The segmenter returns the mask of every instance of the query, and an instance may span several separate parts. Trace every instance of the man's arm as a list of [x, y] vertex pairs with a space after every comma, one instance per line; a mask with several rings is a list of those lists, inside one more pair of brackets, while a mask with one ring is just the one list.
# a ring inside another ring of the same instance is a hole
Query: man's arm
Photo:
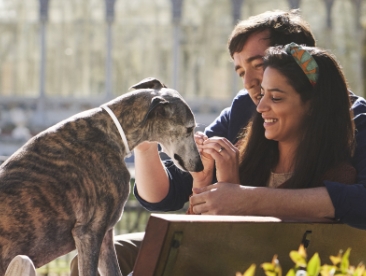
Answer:
[[366, 229], [366, 185], [362, 184], [346, 185], [338, 183], [334, 183], [326, 181], [326, 187], [335, 208], [335, 218], [340, 221], [354, 227], [357, 227], [362, 229]]
[[151, 211], [175, 211], [181, 209], [187, 201], [192, 191], [192, 178], [190, 174], [182, 171], [174, 165], [172, 161], [169, 160], [162, 162], [159, 155], [156, 143], [143, 142], [135, 150], [135, 179], [134, 194], [135, 196], [142, 206]]
[[325, 184], [335, 209], [335, 218], [346, 224], [364, 229], [366, 229], [366, 102], [364, 98], [356, 96], [350, 91], [350, 97], [352, 104], [352, 110], [354, 114], [354, 120], [356, 128], [356, 147], [354, 156], [352, 162], [357, 171], [357, 177], [356, 184], [352, 185], [343, 185], [343, 184], [326, 181]]
[[273, 216], [281, 218], [327, 219], [334, 218], [334, 209], [331, 200], [327, 191], [324, 187], [308, 189], [277, 189], [262, 187], [250, 187], [227, 183], [217, 183], [213, 185], [195, 190], [196, 195], [192, 196], [190, 200], [192, 205], [194, 205], [193, 211], [196, 213], [206, 214], [227, 215], [244, 215], [267, 216]]
[[135, 161], [135, 181], [138, 192], [140, 198], [148, 202], [152, 203], [156, 203], [161, 201], [167, 196], [169, 189], [169, 181], [167, 173], [158, 153], [158, 147], [157, 143], [143, 142], [134, 149]]

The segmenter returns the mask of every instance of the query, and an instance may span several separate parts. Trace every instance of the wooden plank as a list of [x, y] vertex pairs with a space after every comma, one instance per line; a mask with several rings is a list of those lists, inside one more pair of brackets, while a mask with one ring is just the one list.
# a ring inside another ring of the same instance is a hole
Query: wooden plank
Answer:
[[147, 224], [146, 229], [150, 229], [146, 232], [137, 257], [136, 263], [140, 263], [144, 265], [135, 266], [134, 271], [134, 275], [145, 275], [147, 270], [151, 273], [148, 275], [153, 275], [153, 273], [158, 264], [161, 250], [165, 240], [167, 234], [169, 223], [170, 222], [166, 220], [156, 219], [155, 218], [151, 219], [151, 215]]
[[288, 220], [284, 221], [277, 218], [265, 217], [219, 216], [170, 215], [152, 214], [147, 225], [146, 232], [136, 263], [133, 276], [166, 276], [169, 272], [171, 276], [202, 275], [218, 276], [227, 275], [233, 275], [237, 272], [243, 273], [253, 262], [258, 266], [256, 275], [265, 275], [259, 265], [272, 260], [273, 255], [277, 254], [282, 267], [285, 274], [294, 265], [289, 256], [290, 251], [297, 250], [300, 244], [304, 239], [308, 241], [308, 260], [316, 251], [320, 255], [322, 264], [330, 263], [329, 256], [338, 254], [340, 248], [345, 251], [348, 247], [352, 248], [349, 264], [356, 265], [361, 261], [366, 262], [366, 231], [350, 227], [346, 225], [323, 221], [316, 222]]

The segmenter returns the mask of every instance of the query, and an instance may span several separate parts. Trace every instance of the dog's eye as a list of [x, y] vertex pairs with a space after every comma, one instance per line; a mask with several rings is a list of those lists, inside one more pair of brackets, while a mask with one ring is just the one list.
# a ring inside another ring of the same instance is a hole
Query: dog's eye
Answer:
[[187, 128], [187, 134], [189, 134], [193, 132], [194, 128], [195, 127], [189, 127], [191, 128]]

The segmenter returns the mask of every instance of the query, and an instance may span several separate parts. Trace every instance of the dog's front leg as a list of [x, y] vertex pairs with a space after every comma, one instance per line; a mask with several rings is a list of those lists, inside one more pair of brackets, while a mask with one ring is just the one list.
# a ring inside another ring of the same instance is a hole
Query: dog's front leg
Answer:
[[122, 276], [120, 269], [118, 264], [117, 257], [114, 245], [114, 233], [113, 228], [109, 230], [108, 230], [103, 240], [99, 256], [99, 263], [98, 268], [100, 275], [105, 276], [105, 275], [118, 276]]

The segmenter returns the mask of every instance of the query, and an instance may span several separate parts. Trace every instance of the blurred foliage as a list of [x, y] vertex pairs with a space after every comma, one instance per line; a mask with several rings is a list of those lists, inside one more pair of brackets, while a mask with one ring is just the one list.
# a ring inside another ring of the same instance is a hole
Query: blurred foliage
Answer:
[[[321, 266], [321, 261], [318, 253], [315, 253], [308, 262], [306, 251], [303, 245], [300, 245], [298, 251], [291, 251], [289, 255], [295, 265], [287, 272], [286, 276], [319, 276], [317, 275], [326, 276], [366, 276], [365, 266], [362, 262], [356, 266], [349, 265], [349, 259], [351, 248], [348, 248], [344, 253], [340, 250], [337, 256], [330, 256], [331, 265], [325, 264]], [[272, 262], [264, 263], [261, 266], [267, 276], [282, 276], [282, 270], [277, 255], [274, 255]], [[255, 276], [256, 265], [252, 264], [244, 273], [237, 272], [236, 276]]]

